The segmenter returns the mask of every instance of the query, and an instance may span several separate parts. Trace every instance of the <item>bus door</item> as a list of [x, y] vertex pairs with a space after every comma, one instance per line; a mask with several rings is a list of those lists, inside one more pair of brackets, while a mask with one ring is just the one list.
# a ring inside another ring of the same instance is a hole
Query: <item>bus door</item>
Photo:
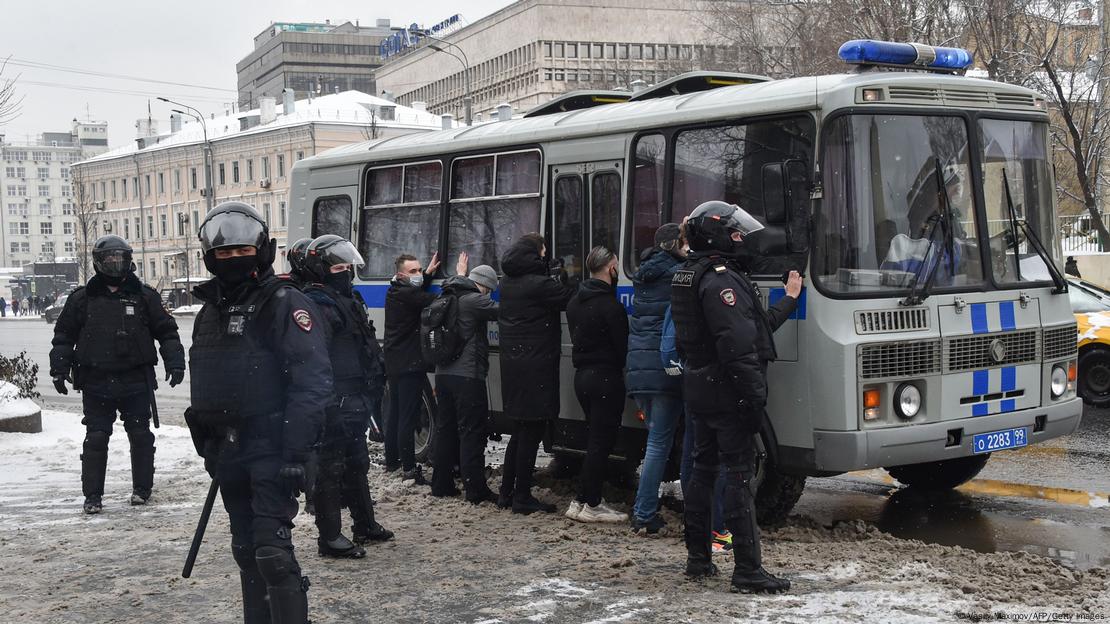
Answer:
[[[602, 245], [619, 253], [621, 211], [622, 165], [619, 161], [551, 165], [549, 175], [552, 186], [548, 221], [551, 245], [549, 252], [553, 262], [562, 262], [571, 284], [577, 285], [590, 276], [584, 264], [589, 251], [594, 246]], [[560, 367], [562, 417], [582, 420], [583, 416], [574, 393], [573, 378], [574, 371], [570, 360], [572, 346], [564, 315], [562, 341], [562, 361]]]

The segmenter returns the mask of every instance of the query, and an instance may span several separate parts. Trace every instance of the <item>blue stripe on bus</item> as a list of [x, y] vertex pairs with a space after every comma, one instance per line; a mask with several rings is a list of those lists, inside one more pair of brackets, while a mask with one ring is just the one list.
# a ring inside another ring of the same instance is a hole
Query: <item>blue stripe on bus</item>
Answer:
[[989, 370], [979, 370], [973, 372], [973, 395], [980, 396], [987, 394], [989, 391]]
[[1011, 391], [1016, 389], [1016, 367], [1010, 366], [1012, 367], [1003, 367], [1001, 370], [1001, 391], [1006, 392]]
[[[803, 288], [798, 298], [796, 308], [788, 318], [795, 320], [806, 320], [806, 313], [807, 289]], [[773, 305], [786, 296], [785, 288], [772, 288], [768, 296], [769, 305]]]
[[980, 403], [972, 406], [972, 416], [983, 416], [988, 415], [988, 403]]
[[970, 313], [972, 325], [972, 330], [974, 334], [988, 333], [987, 308], [985, 303], [975, 303], [970, 306], [971, 310]]
[[[360, 293], [367, 307], [371, 309], [378, 308], [384, 308], [386, 294], [389, 288], [389, 284], [355, 284], [353, 288]], [[438, 285], [433, 285], [429, 287], [429, 291], [435, 293], [441, 292], [441, 287]], [[494, 299], [497, 298], [495, 293]]]
[[1007, 399], [1000, 402], [1000, 410], [1002, 413], [1015, 411], [1016, 407], [1016, 403], [1015, 399]]
[[1014, 302], [1012, 301], [1004, 301], [1000, 303], [1000, 319], [1002, 331], [1012, 331], [1016, 329]]

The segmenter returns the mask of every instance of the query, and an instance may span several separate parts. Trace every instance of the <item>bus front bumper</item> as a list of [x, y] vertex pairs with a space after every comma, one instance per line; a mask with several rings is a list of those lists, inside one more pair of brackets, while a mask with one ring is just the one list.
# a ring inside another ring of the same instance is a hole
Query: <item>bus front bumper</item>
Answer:
[[[977, 434], [1024, 426], [1028, 427], [1030, 445], [1074, 432], [1078, 428], [1082, 414], [1082, 400], [1077, 398], [1050, 406], [1014, 412], [940, 422], [860, 431], [839, 431], [817, 430], [814, 434], [816, 467], [817, 471], [837, 473], [866, 469], [930, 462], [972, 455], [972, 437]], [[948, 447], [950, 432], [959, 437], [959, 443]], [[1037, 421], [1043, 416], [1043, 429], [1037, 430]]]

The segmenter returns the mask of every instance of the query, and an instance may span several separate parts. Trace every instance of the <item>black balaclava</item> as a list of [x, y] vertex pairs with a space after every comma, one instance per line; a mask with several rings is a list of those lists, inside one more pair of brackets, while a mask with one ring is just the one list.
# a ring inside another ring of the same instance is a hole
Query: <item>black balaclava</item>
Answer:
[[258, 266], [258, 256], [253, 255], [249, 256], [236, 256], [224, 259], [213, 258], [209, 268], [221, 283], [226, 287], [234, 288], [244, 283], [255, 276]]
[[337, 291], [338, 293], [346, 295], [352, 292], [353, 276], [352, 271], [348, 269], [337, 273], [328, 273], [325, 279], [325, 283]]

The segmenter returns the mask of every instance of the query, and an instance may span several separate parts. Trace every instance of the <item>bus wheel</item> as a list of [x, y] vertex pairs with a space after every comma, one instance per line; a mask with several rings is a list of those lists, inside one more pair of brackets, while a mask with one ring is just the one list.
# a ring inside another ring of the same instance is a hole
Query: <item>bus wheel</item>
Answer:
[[990, 453], [937, 461], [885, 468], [887, 472], [900, 483], [905, 486], [925, 491], [939, 491], [952, 489], [971, 480], [982, 470], [990, 456]]
[[801, 496], [806, 482], [806, 477], [788, 474], [779, 471], [766, 452], [762, 436], [756, 436], [757, 456], [757, 471], [750, 485], [754, 491], [757, 522], [764, 527], [772, 527], [783, 524]]
[[1085, 403], [1094, 407], [1102, 408], [1110, 406], [1110, 350], [1103, 348], [1089, 348], [1084, 350], [1079, 359], [1078, 366], [1078, 382], [1079, 392]]

